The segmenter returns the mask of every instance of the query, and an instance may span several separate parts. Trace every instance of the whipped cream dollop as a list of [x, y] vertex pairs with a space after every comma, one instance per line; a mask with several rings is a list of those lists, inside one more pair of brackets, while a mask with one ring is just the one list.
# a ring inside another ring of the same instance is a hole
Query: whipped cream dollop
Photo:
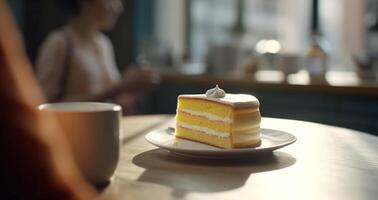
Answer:
[[217, 84], [216, 87], [208, 90], [206, 92], [206, 97], [209, 98], [224, 98], [226, 96], [226, 92], [222, 89], [221, 90]]

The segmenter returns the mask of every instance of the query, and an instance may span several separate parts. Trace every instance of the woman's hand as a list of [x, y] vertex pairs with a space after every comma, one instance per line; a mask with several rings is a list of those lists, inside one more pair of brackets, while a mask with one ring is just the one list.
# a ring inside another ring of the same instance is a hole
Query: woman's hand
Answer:
[[[132, 93], [136, 95], [142, 94], [157, 88], [160, 83], [160, 74], [158, 71], [151, 68], [144, 67], [142, 68], [133, 67], [126, 70], [123, 75], [122, 79], [118, 83], [106, 90], [101, 93], [94, 95], [86, 97], [82, 97], [79, 99], [74, 99], [77, 101], [102, 101], [117, 98], [117, 97], [126, 93]], [[71, 100], [74, 98], [70, 99]]]

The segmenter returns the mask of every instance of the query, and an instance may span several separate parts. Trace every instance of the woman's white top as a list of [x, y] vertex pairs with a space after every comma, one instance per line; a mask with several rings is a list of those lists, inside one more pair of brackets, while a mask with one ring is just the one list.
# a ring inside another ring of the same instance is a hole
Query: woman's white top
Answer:
[[105, 35], [99, 32], [90, 40], [81, 38], [73, 29], [66, 27], [62, 29], [51, 33], [43, 44], [40, 50], [37, 61], [37, 76], [48, 100], [50, 101], [56, 99], [60, 94], [63, 100], [68, 101], [78, 99], [103, 92], [120, 80], [120, 74], [116, 67], [112, 43]]

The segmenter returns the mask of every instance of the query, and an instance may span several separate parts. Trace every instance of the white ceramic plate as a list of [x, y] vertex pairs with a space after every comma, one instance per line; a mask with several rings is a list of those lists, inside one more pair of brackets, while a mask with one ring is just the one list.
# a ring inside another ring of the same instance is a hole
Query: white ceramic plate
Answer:
[[291, 134], [282, 131], [269, 129], [261, 129], [262, 142], [259, 147], [252, 148], [230, 149], [223, 149], [200, 143], [174, 137], [174, 128], [169, 128], [162, 130], [158, 130], [150, 132], [145, 136], [145, 139], [152, 144], [163, 149], [165, 149], [173, 153], [182, 155], [186, 156], [195, 157], [217, 159], [234, 158], [247, 157], [259, 155], [265, 153], [269, 153], [275, 150], [291, 144], [296, 141], [296, 137]]

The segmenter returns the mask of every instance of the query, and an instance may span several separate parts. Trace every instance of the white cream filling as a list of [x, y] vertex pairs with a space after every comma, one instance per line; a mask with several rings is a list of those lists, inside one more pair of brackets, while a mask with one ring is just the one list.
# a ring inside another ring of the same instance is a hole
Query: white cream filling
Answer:
[[[211, 129], [205, 127], [193, 125], [183, 122], [178, 122], [177, 125], [183, 128], [190, 129], [196, 131], [203, 132], [204, 134], [208, 134], [213, 136], [222, 137], [226, 138], [231, 136], [231, 134], [227, 132], [222, 132]], [[258, 127], [245, 132], [247, 131], [240, 132], [242, 131], [235, 132], [233, 133], [233, 137], [235, 142], [241, 141], [258, 140], [260, 137], [260, 128]]]
[[204, 117], [210, 120], [215, 121], [219, 121], [230, 124], [232, 122], [231, 118], [227, 117], [222, 117], [212, 114], [204, 112], [199, 111], [195, 111], [186, 109], [182, 109], [178, 110], [181, 111], [191, 115], [199, 116]]
[[229, 137], [231, 136], [230, 133], [217, 131], [215, 130], [204, 127], [193, 125], [187, 123], [181, 122], [177, 122], [177, 125], [187, 129], [191, 129], [195, 131], [205, 132], [203, 133], [219, 137]]

